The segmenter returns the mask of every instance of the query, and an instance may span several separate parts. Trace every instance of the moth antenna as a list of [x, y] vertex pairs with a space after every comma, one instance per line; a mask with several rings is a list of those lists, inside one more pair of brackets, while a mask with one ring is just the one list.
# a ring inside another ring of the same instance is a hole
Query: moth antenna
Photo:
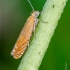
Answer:
[[29, 3], [33, 11], [34, 11], [34, 9], [30, 1], [31, 0], [27, 0]]

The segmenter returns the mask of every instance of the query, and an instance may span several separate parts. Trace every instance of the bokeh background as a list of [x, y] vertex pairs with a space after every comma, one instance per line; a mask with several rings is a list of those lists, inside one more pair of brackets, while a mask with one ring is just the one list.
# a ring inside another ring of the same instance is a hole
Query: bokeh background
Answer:
[[[17, 39], [19, 34], [27, 19], [30, 15], [32, 11], [32, 9], [27, 1], [28, 0], [0, 0], [0, 70], [17, 70], [18, 67], [22, 58], [21, 58], [17, 60], [14, 59], [10, 54], [11, 51]], [[45, 55], [41, 65], [39, 69], [40, 70], [65, 70], [65, 68], [67, 68], [66, 70], [70, 70], [70, 0], [68, 1], [63, 13], [62, 14], [61, 18], [58, 23], [58, 25], [55, 31], [50, 43], [47, 51]], [[46, 0], [30, 0], [35, 10], [41, 11]]]

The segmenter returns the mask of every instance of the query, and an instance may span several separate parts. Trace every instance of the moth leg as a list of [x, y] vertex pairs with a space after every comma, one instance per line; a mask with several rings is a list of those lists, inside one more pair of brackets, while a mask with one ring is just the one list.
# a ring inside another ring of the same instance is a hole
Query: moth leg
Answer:
[[38, 19], [36, 17], [34, 21], [33, 31], [35, 31], [36, 26], [38, 22]]
[[38, 20], [38, 21], [44, 23], [48, 23], [48, 21], [46, 21], [46, 22], [39, 19]]
[[28, 48], [29, 46], [29, 41], [28, 43]]
[[35, 29], [38, 22], [38, 20], [39, 19], [35, 18], [34, 23], [33, 30], [35, 38], [36, 38], [35, 33]]

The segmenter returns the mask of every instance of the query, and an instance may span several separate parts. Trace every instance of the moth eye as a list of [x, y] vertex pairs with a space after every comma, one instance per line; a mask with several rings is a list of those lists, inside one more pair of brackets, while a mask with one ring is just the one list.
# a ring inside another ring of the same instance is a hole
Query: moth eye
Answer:
[[38, 17], [39, 13], [40, 12], [35, 12], [35, 16]]
[[37, 18], [38, 14], [38, 13], [36, 13], [35, 15]]

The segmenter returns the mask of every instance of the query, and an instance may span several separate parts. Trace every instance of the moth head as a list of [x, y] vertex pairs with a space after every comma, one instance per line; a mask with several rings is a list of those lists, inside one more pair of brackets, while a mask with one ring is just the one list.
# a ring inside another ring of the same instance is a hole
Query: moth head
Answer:
[[32, 14], [32, 16], [37, 17], [39, 16], [40, 12], [38, 11], [34, 11]]

